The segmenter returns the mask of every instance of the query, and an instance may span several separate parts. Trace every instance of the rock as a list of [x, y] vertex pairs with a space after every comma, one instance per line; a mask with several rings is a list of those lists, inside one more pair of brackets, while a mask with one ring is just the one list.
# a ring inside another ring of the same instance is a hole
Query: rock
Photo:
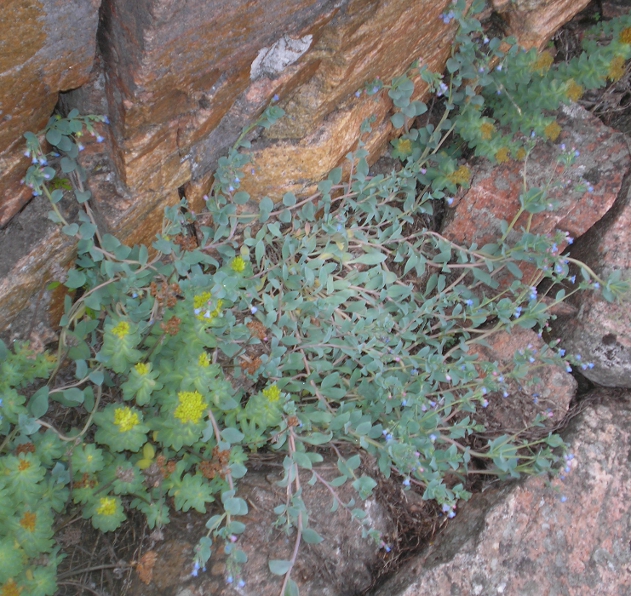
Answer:
[[527, 48], [535, 47], [540, 49], [559, 28], [589, 4], [591, 0], [492, 0], [493, 7], [504, 19], [509, 27], [509, 34], [516, 35], [523, 46]]
[[[487, 432], [516, 433], [532, 425], [537, 414], [547, 416], [546, 427], [550, 429], [562, 421], [576, 392], [577, 384], [574, 378], [562, 368], [550, 365], [545, 365], [532, 371], [518, 383], [514, 380], [507, 381], [505, 398], [502, 391], [489, 394], [487, 408], [477, 410], [475, 417], [476, 421], [484, 425]], [[509, 331], [501, 331], [486, 338], [487, 346], [474, 345], [471, 350], [485, 360], [498, 363], [502, 366], [511, 367], [515, 353], [527, 349], [539, 352], [546, 343], [533, 331], [516, 325]]]
[[[578, 105], [570, 105], [563, 108], [557, 120], [563, 129], [557, 144], [539, 143], [528, 159], [527, 168], [528, 187], [546, 187], [551, 179], [562, 183], [549, 189], [549, 198], [559, 206], [554, 212], [544, 211], [533, 216], [531, 229], [532, 233], [547, 234], [559, 230], [569, 233], [570, 237], [577, 238], [603, 217], [615, 202], [631, 163], [626, 137], [606, 126]], [[523, 191], [523, 162], [512, 161], [496, 165], [484, 161], [473, 169], [471, 188], [456, 199], [446, 218], [442, 233], [449, 239], [468, 246], [475, 242], [480, 246], [496, 241], [501, 236], [500, 225], [503, 220], [510, 222], [519, 210], [519, 196]], [[580, 152], [575, 162], [564, 171], [556, 162], [562, 151], [559, 144], [565, 144], [567, 150], [574, 148]], [[518, 262], [526, 283], [536, 272], [533, 266]], [[528, 214], [524, 212], [513, 229], [518, 230], [527, 223]], [[509, 235], [508, 240], [517, 239], [517, 231]], [[580, 183], [586, 190], [575, 190]], [[560, 244], [558, 250], [563, 250], [567, 244]], [[508, 285], [514, 278], [507, 278]]]
[[[560, 337], [565, 348], [571, 353], [580, 354], [583, 360], [594, 364], [593, 368], [586, 367], [580, 371], [587, 378], [601, 385], [611, 387], [631, 387], [631, 322], [628, 297], [623, 297], [621, 302], [610, 303], [605, 301], [599, 291], [582, 293], [580, 299], [570, 298], [578, 309], [577, 317], [560, 317], [553, 325], [553, 329]], [[602, 278], [607, 279], [614, 271], [620, 271], [623, 280], [631, 281], [631, 180], [627, 179], [617, 203], [605, 217], [584, 236], [578, 240], [572, 256], [586, 263]]]
[[0, 169], [2, 173], [0, 208], [0, 228], [4, 226], [30, 199], [32, 194], [19, 183], [30, 161], [23, 155], [24, 149], [22, 136], [25, 131], [37, 132], [45, 125], [57, 101], [57, 92], [78, 87], [87, 81], [94, 57], [100, 0], [39, 0], [35, 2], [25, 2], [21, 0], [4, 0], [0, 24]]
[[[248, 502], [249, 511], [244, 521], [247, 527], [245, 533], [239, 537], [236, 546], [247, 553], [248, 559], [239, 576], [228, 567], [222, 544], [213, 544], [213, 553], [204, 571], [200, 570], [197, 577], [192, 577], [194, 541], [207, 533], [205, 523], [210, 516], [193, 513], [171, 515], [171, 522], [164, 530], [166, 541], [153, 549], [157, 555], [151, 583], [147, 584], [135, 573], [128, 595], [135, 596], [180, 596], [188, 590], [195, 594], [211, 594], [215, 596], [230, 596], [236, 593], [246, 596], [278, 596], [283, 578], [270, 573], [267, 561], [273, 559], [290, 560], [294, 546], [295, 531], [289, 537], [279, 528], [273, 527], [277, 517], [273, 512], [273, 508], [285, 502], [287, 492], [274, 483], [281, 478], [281, 467], [259, 471], [251, 470], [239, 483], [238, 495]], [[332, 494], [319, 482], [311, 488], [307, 483], [311, 475], [305, 473], [303, 480], [303, 497], [309, 513], [310, 524], [325, 540], [318, 544], [302, 544], [292, 576], [300, 588], [300, 594], [308, 596], [334, 596], [359, 593], [369, 587], [372, 581], [372, 568], [380, 562], [380, 549], [374, 542], [361, 536], [361, 525], [340, 507], [336, 513], [331, 513]], [[395, 522], [389, 511], [374, 498], [361, 501], [349, 483], [335, 490], [344, 504], [354, 497], [357, 501], [356, 506], [366, 511], [371, 526], [388, 536], [395, 530]], [[329, 480], [338, 475], [336, 463], [330, 462], [318, 468], [319, 473]], [[241, 577], [246, 585], [235, 590]], [[234, 576], [231, 584], [226, 581], [230, 575]]]
[[631, 447], [631, 395], [627, 392], [607, 398], [606, 402], [588, 408], [571, 423], [566, 438], [574, 457], [565, 461], [569, 471], [564, 473], [564, 480], [554, 479], [550, 487], [542, 477], [534, 477], [500, 489], [489, 489], [462, 506], [458, 515], [432, 545], [408, 562], [384, 585], [372, 592], [370, 596], [419, 596], [427, 594], [476, 595], [485, 596], [493, 594], [524, 595], [563, 594], [569, 596], [631, 593], [631, 555], [629, 544], [631, 529], [631, 475], [628, 463], [628, 454]]

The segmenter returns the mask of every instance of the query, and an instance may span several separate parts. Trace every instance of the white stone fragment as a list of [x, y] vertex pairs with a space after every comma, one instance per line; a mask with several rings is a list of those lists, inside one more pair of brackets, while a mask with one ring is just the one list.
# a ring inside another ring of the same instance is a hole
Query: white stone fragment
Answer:
[[284, 35], [270, 47], [266, 47], [261, 49], [252, 64], [250, 78], [253, 80], [264, 74], [276, 75], [295, 62], [309, 49], [313, 39], [313, 35], [308, 35], [297, 39]]

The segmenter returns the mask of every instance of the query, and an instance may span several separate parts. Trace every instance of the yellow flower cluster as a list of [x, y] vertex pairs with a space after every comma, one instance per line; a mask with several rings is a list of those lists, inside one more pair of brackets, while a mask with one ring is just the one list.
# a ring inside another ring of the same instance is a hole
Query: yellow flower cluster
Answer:
[[221, 313], [221, 309], [223, 305], [223, 300], [217, 300], [216, 306], [212, 311], [210, 303], [212, 298], [211, 292], [204, 292], [201, 294], [195, 295], [193, 299], [194, 313], [197, 319], [204, 321], [210, 321], [215, 318]]
[[397, 139], [397, 150], [402, 154], [407, 156], [411, 155], [413, 150], [412, 143], [411, 139]]
[[519, 148], [516, 154], [516, 159], [521, 161], [522, 160], [526, 157], [526, 152], [524, 148]]
[[126, 322], [121, 320], [116, 326], [111, 329], [111, 333], [119, 338], [123, 338], [129, 334], [130, 330], [130, 325]]
[[269, 402], [272, 403], [279, 401], [281, 394], [280, 390], [275, 384], [265, 389], [262, 392]]
[[37, 518], [37, 516], [34, 512], [26, 511], [20, 521], [20, 525], [29, 532], [34, 532]]
[[139, 416], [128, 407], [117, 408], [114, 413], [114, 422], [118, 427], [121, 433], [130, 431], [137, 426], [140, 422]]
[[99, 515], [108, 515], [106, 516], [114, 515], [116, 511], [116, 502], [115, 498], [111, 497], [104, 497], [99, 499], [99, 506], [95, 512]]
[[487, 140], [491, 139], [495, 131], [495, 126], [489, 122], [485, 122], [480, 125], [480, 130], [482, 139]]
[[150, 371], [150, 365], [145, 363], [139, 363], [134, 366], [137, 373], [142, 376], [147, 375]]
[[495, 159], [496, 159], [498, 163], [504, 163], [508, 161], [509, 161], [509, 149], [506, 147], [501, 147], [495, 154]]
[[469, 168], [465, 166], [460, 166], [457, 170], [447, 176], [447, 179], [451, 182], [455, 184], [462, 185], [470, 183], [471, 173]]
[[620, 32], [619, 37], [619, 42], [622, 43], [627, 44], [631, 44], [631, 27], [627, 27]]
[[615, 82], [619, 80], [624, 76], [625, 72], [625, 59], [621, 56], [615, 56], [611, 62], [609, 66], [608, 77], [611, 81]]
[[207, 407], [207, 405], [203, 400], [203, 396], [197, 391], [192, 392], [179, 392], [178, 394], [179, 404], [175, 411], [174, 416], [184, 424], [190, 422], [197, 424], [202, 416], [204, 411]]
[[245, 260], [240, 255], [232, 260], [230, 267], [232, 270], [238, 273], [241, 273], [245, 270], [246, 264]]
[[202, 352], [199, 357], [198, 361], [198, 365], [204, 368], [208, 367], [211, 363], [210, 358], [207, 352]]
[[566, 93], [567, 97], [571, 100], [575, 102], [579, 100], [583, 96], [584, 92], [584, 87], [576, 83], [572, 78], [567, 82]]
[[559, 136], [562, 130], [559, 124], [555, 120], [545, 127], [544, 132], [545, 136], [550, 140], [554, 142]]
[[22, 590], [11, 577], [3, 587], [2, 586], [1, 596], [20, 596], [22, 591]]
[[533, 65], [533, 70], [543, 74], [549, 70], [554, 61], [552, 54], [547, 51], [543, 51], [537, 58]]

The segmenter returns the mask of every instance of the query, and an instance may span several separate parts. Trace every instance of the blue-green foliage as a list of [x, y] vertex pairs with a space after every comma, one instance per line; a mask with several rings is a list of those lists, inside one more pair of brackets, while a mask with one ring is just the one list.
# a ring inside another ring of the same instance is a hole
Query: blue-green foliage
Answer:
[[[555, 343], [518, 352], [508, 368], [475, 355], [472, 349], [489, 335], [516, 326], [545, 331], [551, 306], [535, 288], [545, 277], [553, 282], [572, 281], [575, 291], [600, 287], [609, 301], [626, 289], [618, 276], [605, 281], [557, 250], [567, 235], [541, 236], [515, 227], [520, 214], [547, 210], [546, 189], [523, 188], [520, 211], [492, 245], [463, 247], [420, 225], [418, 220], [469, 182], [470, 171], [456, 160], [462, 142], [490, 159], [520, 158], [555, 131], [553, 109], [585, 89], [601, 86], [631, 51], [628, 19], [599, 27], [614, 40], [606, 46], [586, 38], [588, 53], [565, 65], [551, 65], [547, 57], [521, 50], [512, 40], [486, 40], [477, 21], [460, 0], [449, 17], [461, 22], [446, 77], [420, 69], [421, 78], [443, 102], [444, 113], [437, 126], [409, 127], [428, 107], [414, 98], [413, 70], [393, 81], [388, 91], [398, 110], [392, 122], [406, 131], [392, 146], [405, 164], [399, 173], [370, 177], [363, 140], [371, 125], [365, 122], [358, 148], [318, 186], [318, 197], [306, 201], [289, 193], [276, 205], [267, 196], [242, 214], [238, 206], [254, 203], [240, 187], [242, 169], [248, 165], [247, 129], [220, 164], [203, 219], [188, 210], [186, 201], [167, 209], [163, 229], [151, 246], [128, 246], [98, 229], [83, 183], [86, 175], [77, 161], [81, 132], [103, 117], [53, 117], [43, 134], [56, 151], [45, 155], [37, 135], [26, 134], [28, 153], [34, 159], [24, 182], [51, 201], [50, 218], [78, 240], [76, 264], [64, 283], [68, 289], [57, 354], [36, 355], [24, 344], [0, 348], [0, 584], [6, 593], [54, 594], [59, 551], [53, 540], [53, 515], [74, 506], [102, 532], [117, 529], [134, 507], [145, 514], [150, 529], [168, 524], [171, 509], [204, 513], [214, 501], [220, 512], [210, 517], [191, 569], [194, 575], [204, 566], [218, 540], [224, 542], [231, 582], [248, 558], [238, 546], [249, 504], [239, 496], [238, 480], [246, 474], [249, 453], [263, 448], [283, 453], [282, 485], [289, 498], [275, 509], [279, 527], [310, 544], [322, 539], [309, 525], [299, 470], [307, 470], [332, 491], [349, 481], [361, 499], [369, 498], [377, 482], [362, 469], [362, 451], [374, 458], [381, 473], [415, 487], [453, 516], [457, 500], [470, 497], [465, 487], [471, 457], [488, 460], [488, 472], [504, 478], [551, 471], [563, 441], [553, 434], [532, 441], [521, 435], [492, 437], [486, 447], [473, 452], [466, 439], [483, 428], [474, 419], [479, 408], [542, 365], [590, 365], [562, 355]], [[361, 509], [334, 496], [331, 509], [344, 508], [366, 535], [387, 548]], [[281, 594], [298, 594], [291, 575], [294, 558], [270, 560], [270, 572], [284, 577]], [[322, 446], [330, 446], [338, 454], [338, 477], [326, 479], [318, 472]], [[67, 221], [58, 205], [70, 183], [81, 208], [76, 222]], [[272, 104], [255, 125], [269, 127], [283, 112]], [[73, 426], [63, 429], [64, 416], [46, 416], [54, 401], [55, 412], [71, 408]], [[525, 280], [518, 263], [535, 263], [538, 274]], [[358, 449], [351, 458], [342, 457], [336, 447], [341, 441]], [[190, 224], [198, 227], [200, 244], [188, 237]], [[572, 263], [581, 270], [582, 281], [569, 278]], [[379, 81], [366, 85], [371, 95], [383, 88]], [[561, 152], [558, 163], [568, 166], [573, 156]], [[499, 289], [498, 273], [512, 278]], [[56, 373], [71, 361], [63, 382]], [[567, 298], [561, 289], [551, 303]]]

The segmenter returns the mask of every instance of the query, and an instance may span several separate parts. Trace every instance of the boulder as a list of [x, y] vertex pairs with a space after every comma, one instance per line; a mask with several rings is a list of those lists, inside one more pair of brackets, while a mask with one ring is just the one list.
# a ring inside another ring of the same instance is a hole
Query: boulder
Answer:
[[629, 546], [631, 527], [631, 474], [628, 463], [628, 454], [631, 447], [631, 396], [627, 391], [613, 395], [602, 390], [586, 399], [596, 401], [571, 422], [565, 437], [570, 449], [561, 475], [550, 483], [540, 477], [532, 477], [500, 489], [489, 489], [462, 505], [456, 518], [448, 522], [446, 530], [424, 551], [410, 560], [384, 585], [372, 592], [370, 596], [419, 596], [427, 594], [476, 595], [536, 595], [561, 594], [575, 596], [631, 593], [631, 554]]
[[[631, 163], [631, 159], [625, 136], [608, 127], [579, 105], [564, 106], [557, 119], [562, 128], [557, 144], [540, 141], [525, 163], [513, 160], [500, 164], [483, 161], [473, 168], [470, 189], [456, 197], [445, 219], [442, 232], [449, 240], [469, 246], [474, 242], [481, 246], [496, 241], [501, 235], [501, 221], [512, 221], [519, 209], [519, 195], [524, 192], [524, 167], [529, 187], [545, 188], [552, 181], [548, 194], [550, 201], [557, 204], [556, 210], [535, 214], [532, 219], [531, 232], [541, 234], [548, 234], [558, 230], [568, 233], [571, 238], [578, 238], [605, 215], [615, 202]], [[564, 168], [557, 163], [563, 149], [579, 151], [579, 155], [571, 166]], [[520, 228], [526, 225], [529, 214], [524, 212], [517, 222], [507, 240], [517, 239]], [[534, 267], [525, 263], [518, 263], [526, 283], [536, 272]], [[563, 250], [568, 243], [560, 243], [559, 250]], [[507, 286], [515, 278], [507, 276]]]
[[[580, 372], [594, 382], [607, 387], [631, 387], [631, 315], [629, 309], [629, 295], [624, 296], [620, 302], [606, 302], [598, 291], [584, 293], [578, 298], [570, 298], [578, 309], [577, 317], [560, 317], [553, 325], [554, 330], [562, 340], [563, 345], [569, 352], [580, 355], [585, 362], [593, 363], [593, 368], [585, 367]], [[571, 255], [586, 263], [605, 281], [612, 273], [619, 271], [622, 279], [631, 282], [631, 186], [631, 179], [627, 179], [620, 197], [614, 207], [603, 219], [578, 241]]]

